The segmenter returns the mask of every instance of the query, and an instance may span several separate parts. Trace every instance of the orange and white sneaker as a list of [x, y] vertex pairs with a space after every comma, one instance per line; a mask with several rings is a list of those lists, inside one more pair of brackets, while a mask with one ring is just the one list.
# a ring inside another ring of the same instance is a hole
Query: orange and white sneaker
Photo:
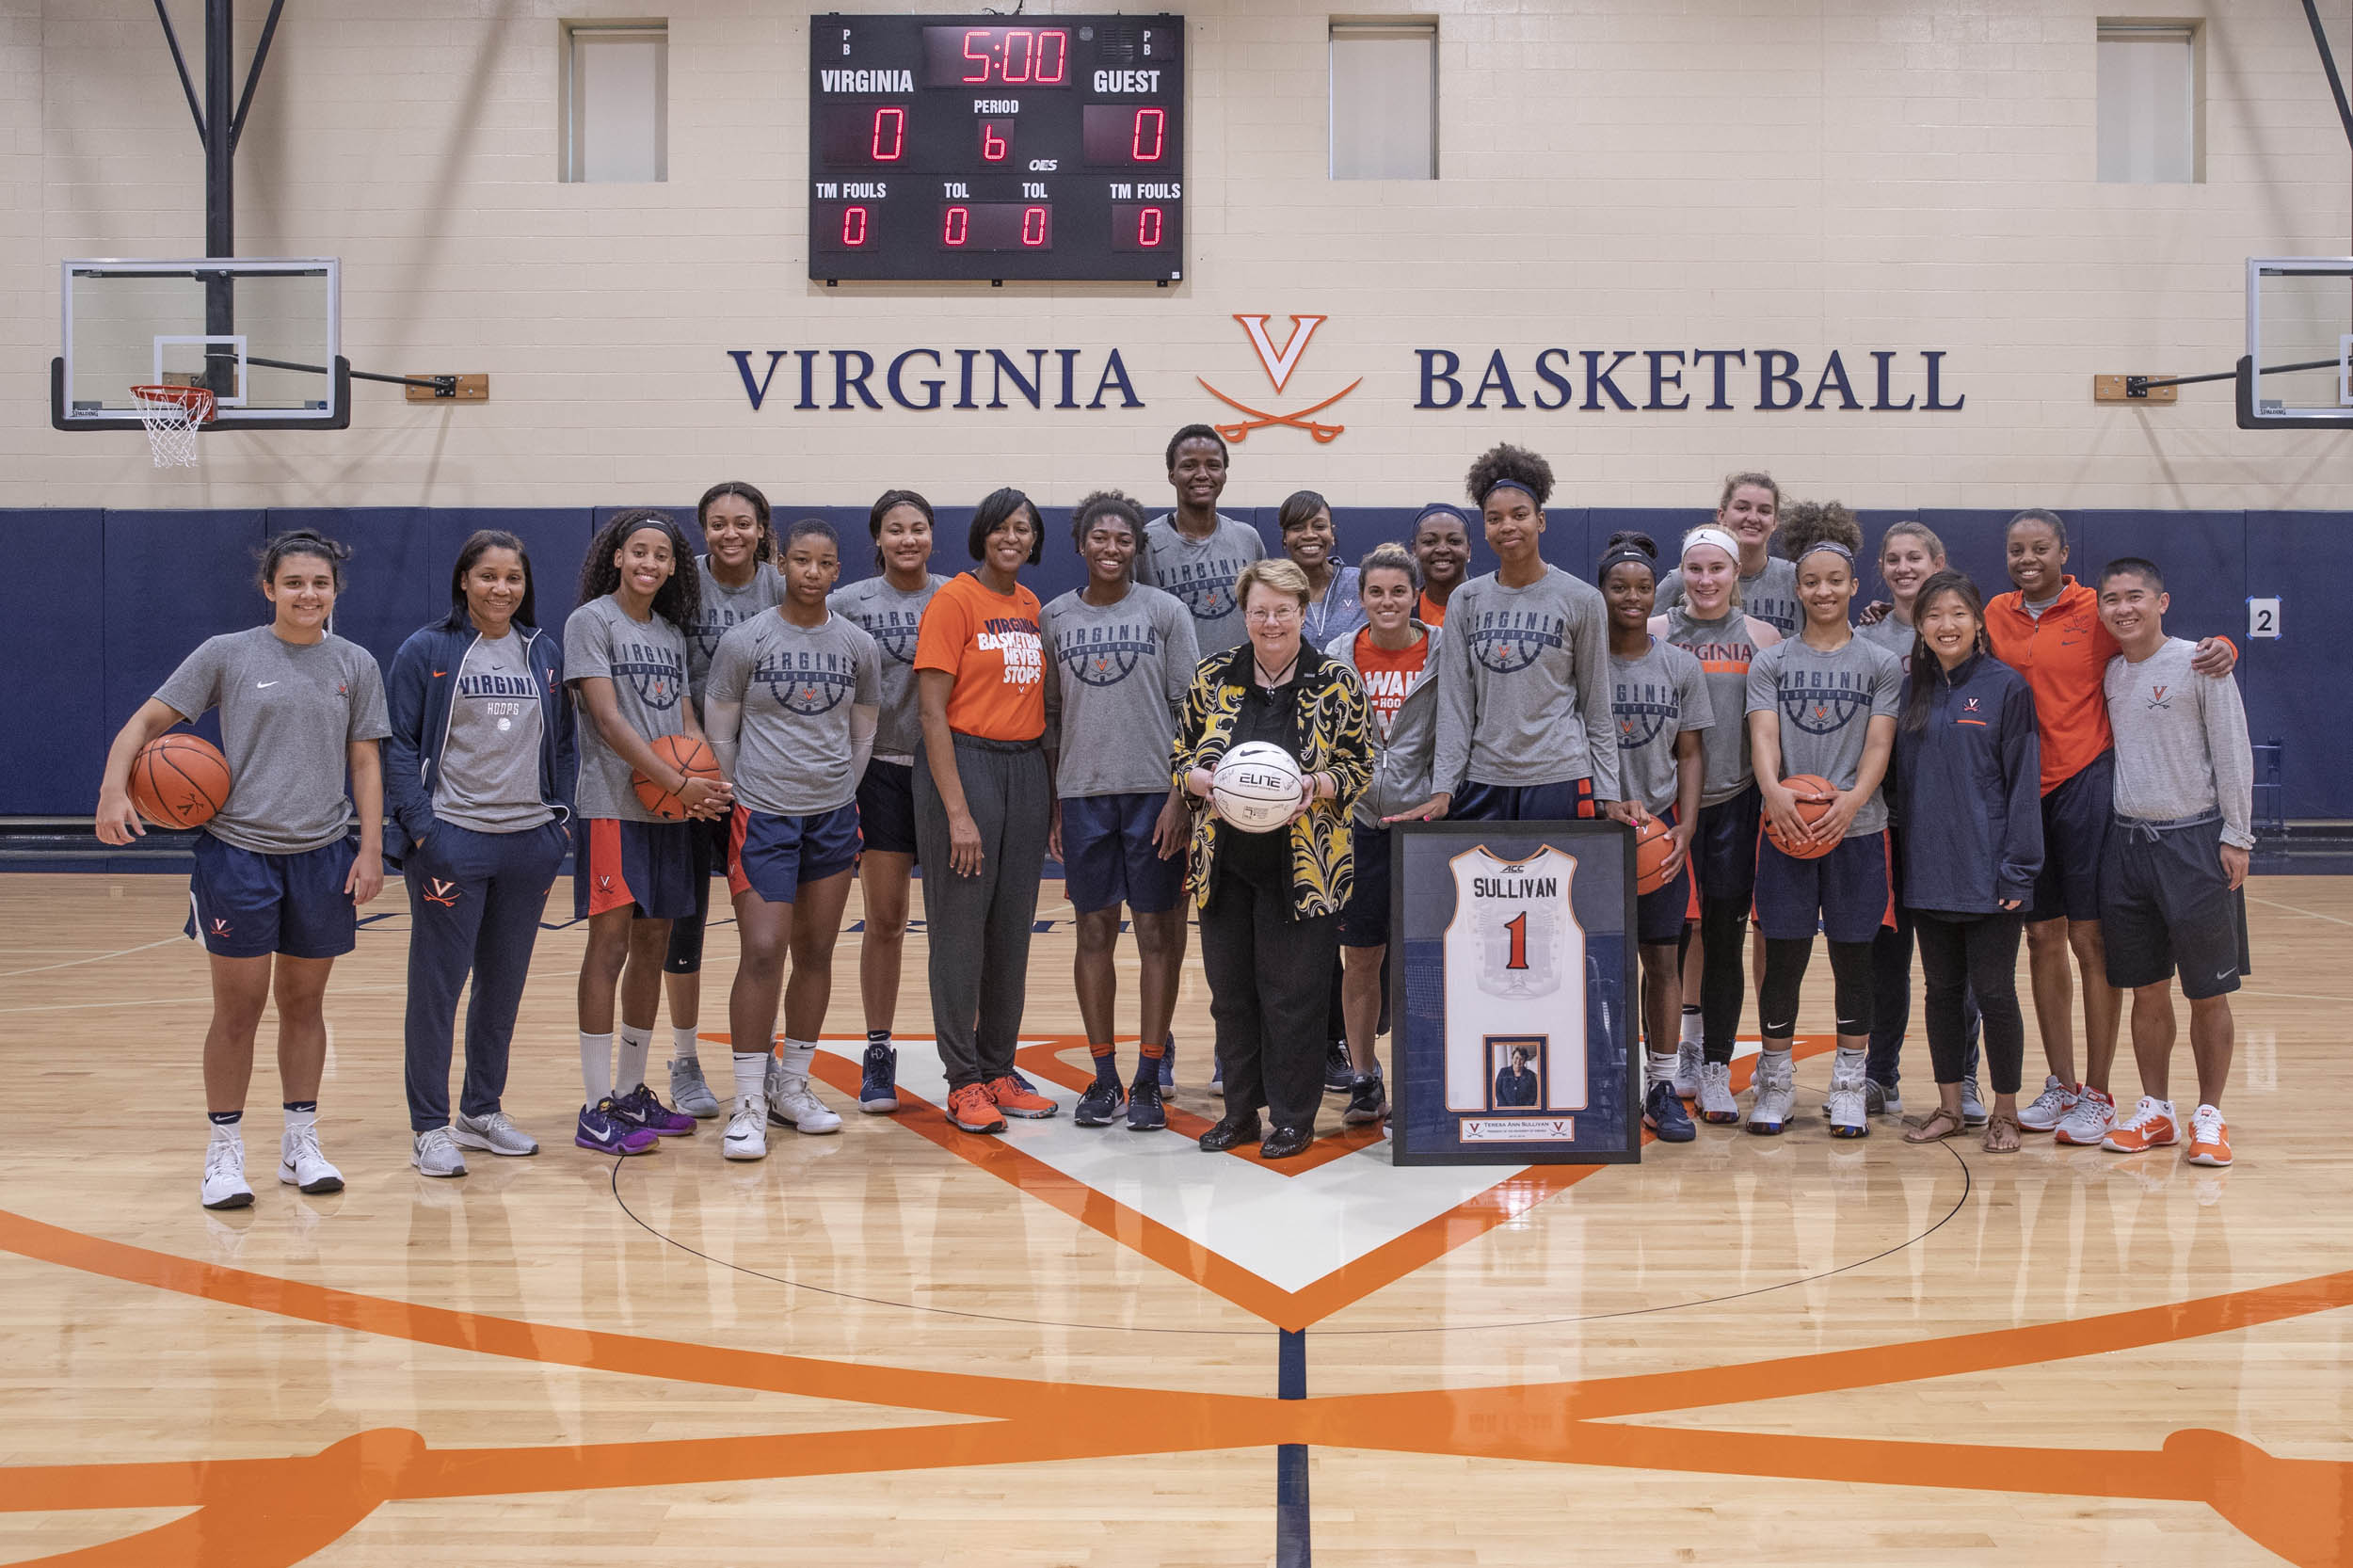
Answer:
[[987, 1088], [979, 1084], [969, 1084], [952, 1090], [948, 1098], [947, 1115], [951, 1123], [962, 1130], [972, 1133], [1002, 1133], [1006, 1124]]
[[995, 1107], [1005, 1115], [1034, 1119], [1051, 1117], [1058, 1113], [1059, 1105], [1026, 1087], [1016, 1075], [1007, 1075], [988, 1082], [984, 1087]]
[[2189, 1145], [2185, 1159], [2191, 1164], [2215, 1167], [2229, 1167], [2233, 1161], [2226, 1121], [2218, 1108], [2209, 1104], [2200, 1104], [2191, 1117]]
[[2173, 1103], [2143, 1096], [2133, 1113], [2110, 1128], [2101, 1146], [2112, 1152], [2138, 1153], [2151, 1148], [2174, 1144], [2179, 1138]]

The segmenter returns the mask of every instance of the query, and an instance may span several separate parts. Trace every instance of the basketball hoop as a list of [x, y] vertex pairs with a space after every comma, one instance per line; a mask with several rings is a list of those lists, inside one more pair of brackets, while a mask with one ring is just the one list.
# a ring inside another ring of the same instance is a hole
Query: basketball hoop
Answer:
[[216, 400], [213, 392], [200, 387], [141, 385], [131, 388], [141, 422], [150, 439], [153, 467], [196, 466], [197, 439], [200, 428], [215, 419]]

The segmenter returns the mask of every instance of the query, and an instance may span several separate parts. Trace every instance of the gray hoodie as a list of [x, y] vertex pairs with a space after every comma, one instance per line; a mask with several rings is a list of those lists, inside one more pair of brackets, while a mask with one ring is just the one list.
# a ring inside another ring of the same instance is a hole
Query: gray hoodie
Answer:
[[[1366, 728], [1372, 746], [1374, 768], [1370, 784], [1354, 807], [1353, 821], [1363, 826], [1381, 827], [1383, 819], [1423, 802], [1433, 794], [1432, 769], [1436, 729], [1436, 675], [1442, 628], [1426, 625], [1417, 618], [1410, 624], [1429, 639], [1422, 670], [1413, 676], [1386, 736], [1369, 717]], [[1331, 640], [1324, 654], [1358, 673], [1354, 652], [1359, 627]]]

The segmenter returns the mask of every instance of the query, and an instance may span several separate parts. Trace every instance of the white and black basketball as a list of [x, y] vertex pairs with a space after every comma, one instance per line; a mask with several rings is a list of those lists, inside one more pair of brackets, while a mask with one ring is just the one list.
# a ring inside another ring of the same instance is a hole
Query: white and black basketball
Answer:
[[1230, 749], [1212, 774], [1212, 796], [1220, 817], [1241, 832], [1262, 833], [1281, 826], [1292, 817], [1305, 787], [1295, 760], [1279, 745], [1255, 741]]

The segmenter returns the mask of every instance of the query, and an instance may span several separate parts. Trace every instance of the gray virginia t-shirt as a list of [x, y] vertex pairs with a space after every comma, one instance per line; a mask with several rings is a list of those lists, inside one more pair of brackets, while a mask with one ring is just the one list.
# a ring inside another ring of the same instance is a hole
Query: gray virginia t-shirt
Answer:
[[799, 628], [773, 611], [742, 623], [723, 637], [712, 664], [708, 696], [713, 703], [741, 703], [734, 791], [737, 801], [753, 810], [782, 816], [809, 816], [838, 809], [854, 800], [857, 782], [852, 776], [851, 719], [853, 707], [879, 707], [883, 689], [880, 656], [874, 638], [844, 616], [830, 614], [818, 628]]
[[1736, 608], [1713, 622], [1694, 618], [1688, 604], [1678, 605], [1664, 614], [1662, 639], [1691, 653], [1700, 664], [1717, 722], [1702, 732], [1703, 766], [1702, 807], [1716, 806], [1737, 796], [1753, 783], [1750, 738], [1746, 721], [1749, 672], [1757, 651], [1746, 613]]
[[1176, 718], [1198, 664], [1193, 622], [1176, 598], [1152, 586], [1131, 585], [1119, 603], [1104, 608], [1088, 603], [1078, 589], [1064, 593], [1044, 608], [1040, 624], [1045, 651], [1045, 692], [1048, 746], [1057, 752], [1056, 790], [1061, 798], [1135, 793], [1163, 793], [1169, 789]]
[[500, 638], [475, 637], [456, 673], [446, 739], [436, 776], [432, 811], [442, 821], [480, 833], [504, 834], [534, 829], [552, 819], [553, 811], [541, 799], [539, 772], [543, 718], [537, 679], [527, 659], [523, 636], [511, 630]]
[[[1781, 777], [1814, 774], [1843, 792], [1855, 786], [1872, 717], [1898, 715], [1904, 678], [1895, 655], [1859, 637], [1850, 636], [1836, 651], [1824, 653], [1795, 637], [1759, 651], [1750, 666], [1746, 712], [1777, 712], [1780, 717]], [[1861, 807], [1849, 831], [1850, 837], [1881, 831], [1888, 820], [1882, 789]]]
[[910, 759], [921, 740], [913, 665], [922, 613], [946, 578], [931, 573], [922, 588], [911, 593], [900, 591], [881, 574], [837, 589], [828, 599], [828, 608], [856, 624], [875, 640], [881, 661], [882, 698], [873, 752], [877, 759]]
[[1696, 658], [1683, 648], [1655, 636], [1648, 650], [1635, 659], [1610, 655], [1611, 706], [1616, 724], [1622, 798], [1640, 802], [1652, 814], [1663, 813], [1677, 803], [1678, 769], [1674, 750], [1677, 735], [1691, 730], [1705, 734], [1716, 725], [1705, 677]]
[[314, 645], [288, 644], [268, 625], [208, 639], [191, 653], [153, 695], [190, 720], [219, 706], [223, 746], [232, 780], [229, 799], [204, 829], [224, 842], [257, 853], [288, 854], [314, 851], [345, 836], [356, 815], [344, 790], [349, 742], [379, 740], [390, 733], [380, 670], [366, 650], [330, 632]]
[[1620, 799], [1616, 746], [1593, 743], [1606, 735], [1609, 696], [1607, 610], [1599, 590], [1556, 567], [1547, 567], [1544, 575], [1526, 586], [1507, 587], [1492, 572], [1467, 581], [1451, 598], [1438, 652], [1436, 739], [1433, 765], [1433, 789], [1452, 792], [1467, 783], [1523, 788], [1591, 776], [1595, 801]]
[[1855, 626], [1855, 635], [1893, 654], [1908, 675], [1910, 660], [1915, 646], [1916, 634], [1913, 627], [1898, 620], [1892, 613], [1868, 626]]
[[647, 741], [685, 733], [686, 638], [664, 617], [654, 614], [645, 622], [634, 621], [610, 594], [578, 607], [564, 627], [566, 682], [574, 686], [578, 718], [576, 810], [580, 817], [651, 823], [661, 821], [642, 806], [632, 785], [632, 766], [607, 744], [593, 715], [577, 694], [577, 681], [600, 676], [612, 681], [620, 718]]
[[1135, 582], [1175, 595], [1193, 618], [1196, 648], [1203, 657], [1239, 646], [1246, 636], [1246, 625], [1233, 593], [1234, 581], [1245, 567], [1265, 557], [1264, 541], [1253, 526], [1221, 513], [1215, 530], [1206, 539], [1193, 540], [1178, 532], [1172, 514], [1165, 514], [1146, 523], [1144, 545], [1135, 561]]
[[[1802, 625], [1802, 608], [1796, 592], [1796, 563], [1777, 555], [1770, 555], [1757, 574], [1739, 577], [1739, 611], [1770, 624], [1785, 638], [1793, 637]], [[1660, 584], [1657, 610], [1662, 612], [1684, 603], [1683, 583], [1679, 568], [1666, 572]]]
[[782, 577], [772, 563], [758, 560], [751, 579], [741, 587], [729, 588], [713, 575], [706, 554], [696, 561], [702, 584], [698, 618], [687, 632], [690, 690], [700, 712], [711, 660], [725, 633], [734, 626], [781, 603], [786, 594]]

